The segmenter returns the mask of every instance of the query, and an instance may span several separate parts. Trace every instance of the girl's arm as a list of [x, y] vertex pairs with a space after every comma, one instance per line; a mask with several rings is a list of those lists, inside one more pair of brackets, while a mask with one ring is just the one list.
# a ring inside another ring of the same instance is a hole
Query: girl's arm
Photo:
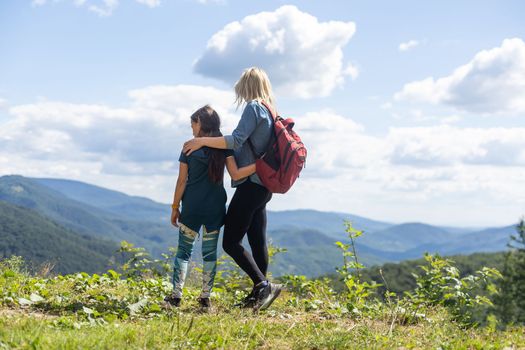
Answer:
[[177, 179], [172, 208], [171, 221], [172, 225], [178, 227], [177, 221], [180, 215], [180, 203], [185, 190], [187, 180], [188, 172], [188, 163], [180, 162], [178, 179]]
[[230, 156], [226, 158], [226, 165], [228, 172], [233, 180], [239, 180], [241, 179], [249, 176], [256, 172], [256, 167], [255, 163], [249, 165], [238, 169], [234, 156]]

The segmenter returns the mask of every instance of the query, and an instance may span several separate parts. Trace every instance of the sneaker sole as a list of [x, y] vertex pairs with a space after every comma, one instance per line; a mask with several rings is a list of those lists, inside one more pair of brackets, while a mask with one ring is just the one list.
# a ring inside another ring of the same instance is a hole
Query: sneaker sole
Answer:
[[271, 294], [271, 298], [270, 298], [257, 309], [256, 310], [256, 311], [263, 310], [267, 309], [280, 294], [282, 287], [283, 286], [279, 286], [275, 292], [276, 293]]
[[234, 308], [243, 309], [249, 309], [254, 307], [256, 305], [253, 303], [248, 303], [246, 304], [234, 304], [233, 306]]
[[165, 310], [171, 310], [180, 308], [180, 304], [178, 305], [174, 305], [166, 301], [163, 301], [161, 304], [161, 308]]

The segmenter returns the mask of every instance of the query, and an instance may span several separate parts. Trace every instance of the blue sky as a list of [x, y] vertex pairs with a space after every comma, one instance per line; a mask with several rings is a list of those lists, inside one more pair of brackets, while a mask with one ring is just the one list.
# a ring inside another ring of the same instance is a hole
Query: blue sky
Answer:
[[307, 167], [294, 190], [284, 196], [276, 196], [270, 207], [275, 210], [302, 208], [347, 212], [394, 222], [413, 221], [457, 225], [496, 225], [513, 223], [525, 212], [525, 142], [522, 137], [525, 127], [525, 6], [522, 1], [449, 1], [431, 2], [409, 1], [305, 1], [89, 0], [6, 0], [0, 6], [0, 173], [77, 179], [168, 203], [171, 199], [181, 142], [192, 136], [188, 123], [189, 113], [204, 103], [212, 103], [222, 115], [225, 133], [233, 129], [240, 113], [233, 106], [232, 87], [244, 67], [259, 65], [267, 70], [275, 87], [280, 113], [296, 118], [297, 128], [310, 149]]

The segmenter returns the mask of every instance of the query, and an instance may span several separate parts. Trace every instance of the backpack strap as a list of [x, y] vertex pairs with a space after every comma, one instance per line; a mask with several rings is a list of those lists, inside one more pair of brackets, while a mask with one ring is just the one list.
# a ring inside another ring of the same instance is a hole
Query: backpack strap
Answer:
[[274, 122], [276, 121], [278, 117], [277, 115], [266, 101], [262, 100], [261, 99], [261, 104], [267, 108], [270, 113]]
[[250, 148], [256, 159], [261, 158], [259, 157], [263, 154], [260, 155], [257, 155], [257, 154], [254, 147], [252, 142], [251, 141], [249, 137], [247, 140], [247, 141], [250, 147]]

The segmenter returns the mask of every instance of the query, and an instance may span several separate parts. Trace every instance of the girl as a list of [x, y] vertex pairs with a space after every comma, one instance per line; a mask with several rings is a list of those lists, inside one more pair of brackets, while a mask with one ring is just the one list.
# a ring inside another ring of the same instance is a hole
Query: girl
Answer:
[[[272, 197], [271, 193], [265, 188], [256, 173], [238, 180], [233, 180], [232, 185], [236, 190], [226, 213], [223, 243], [223, 248], [249, 276], [253, 282], [254, 286], [251, 292], [241, 305], [243, 307], [252, 307], [256, 310], [267, 308], [280, 293], [281, 286], [269, 282], [266, 277], [268, 265], [268, 255], [266, 239], [266, 205]], [[236, 101], [239, 105], [244, 103], [245, 107], [238, 125], [231, 135], [196, 138], [185, 143], [182, 151], [187, 154], [191, 154], [203, 147], [211, 147], [217, 149], [234, 149], [236, 162], [241, 166], [254, 163], [257, 156], [263, 154], [268, 147], [273, 130], [273, 120], [270, 112], [262, 103], [263, 101], [274, 110], [274, 106], [271, 85], [266, 73], [261, 69], [253, 67], [244, 71], [235, 87]], [[242, 239], [247, 234], [252, 254], [242, 246]]]
[[[179, 306], [182, 296], [182, 290], [186, 276], [189, 261], [192, 253], [194, 242], [202, 225], [203, 228], [202, 243], [203, 267], [203, 280], [202, 291], [199, 300], [202, 309], [209, 310], [210, 306], [210, 296], [216, 272], [217, 248], [220, 227], [224, 224], [225, 206], [227, 197], [223, 185], [224, 168], [225, 164], [232, 179], [237, 180], [249, 176], [255, 172], [255, 163], [238, 169], [232, 151], [204, 148], [187, 156], [181, 152], [179, 160], [180, 164], [179, 171], [172, 208], [171, 222], [175, 227], [179, 227], [179, 235], [178, 248], [174, 264], [173, 282], [174, 288], [172, 294], [166, 297], [165, 301], [174, 306]], [[195, 138], [222, 136], [220, 129], [220, 119], [217, 113], [207, 104], [191, 115], [191, 127]], [[182, 211], [178, 210], [182, 200]]]

